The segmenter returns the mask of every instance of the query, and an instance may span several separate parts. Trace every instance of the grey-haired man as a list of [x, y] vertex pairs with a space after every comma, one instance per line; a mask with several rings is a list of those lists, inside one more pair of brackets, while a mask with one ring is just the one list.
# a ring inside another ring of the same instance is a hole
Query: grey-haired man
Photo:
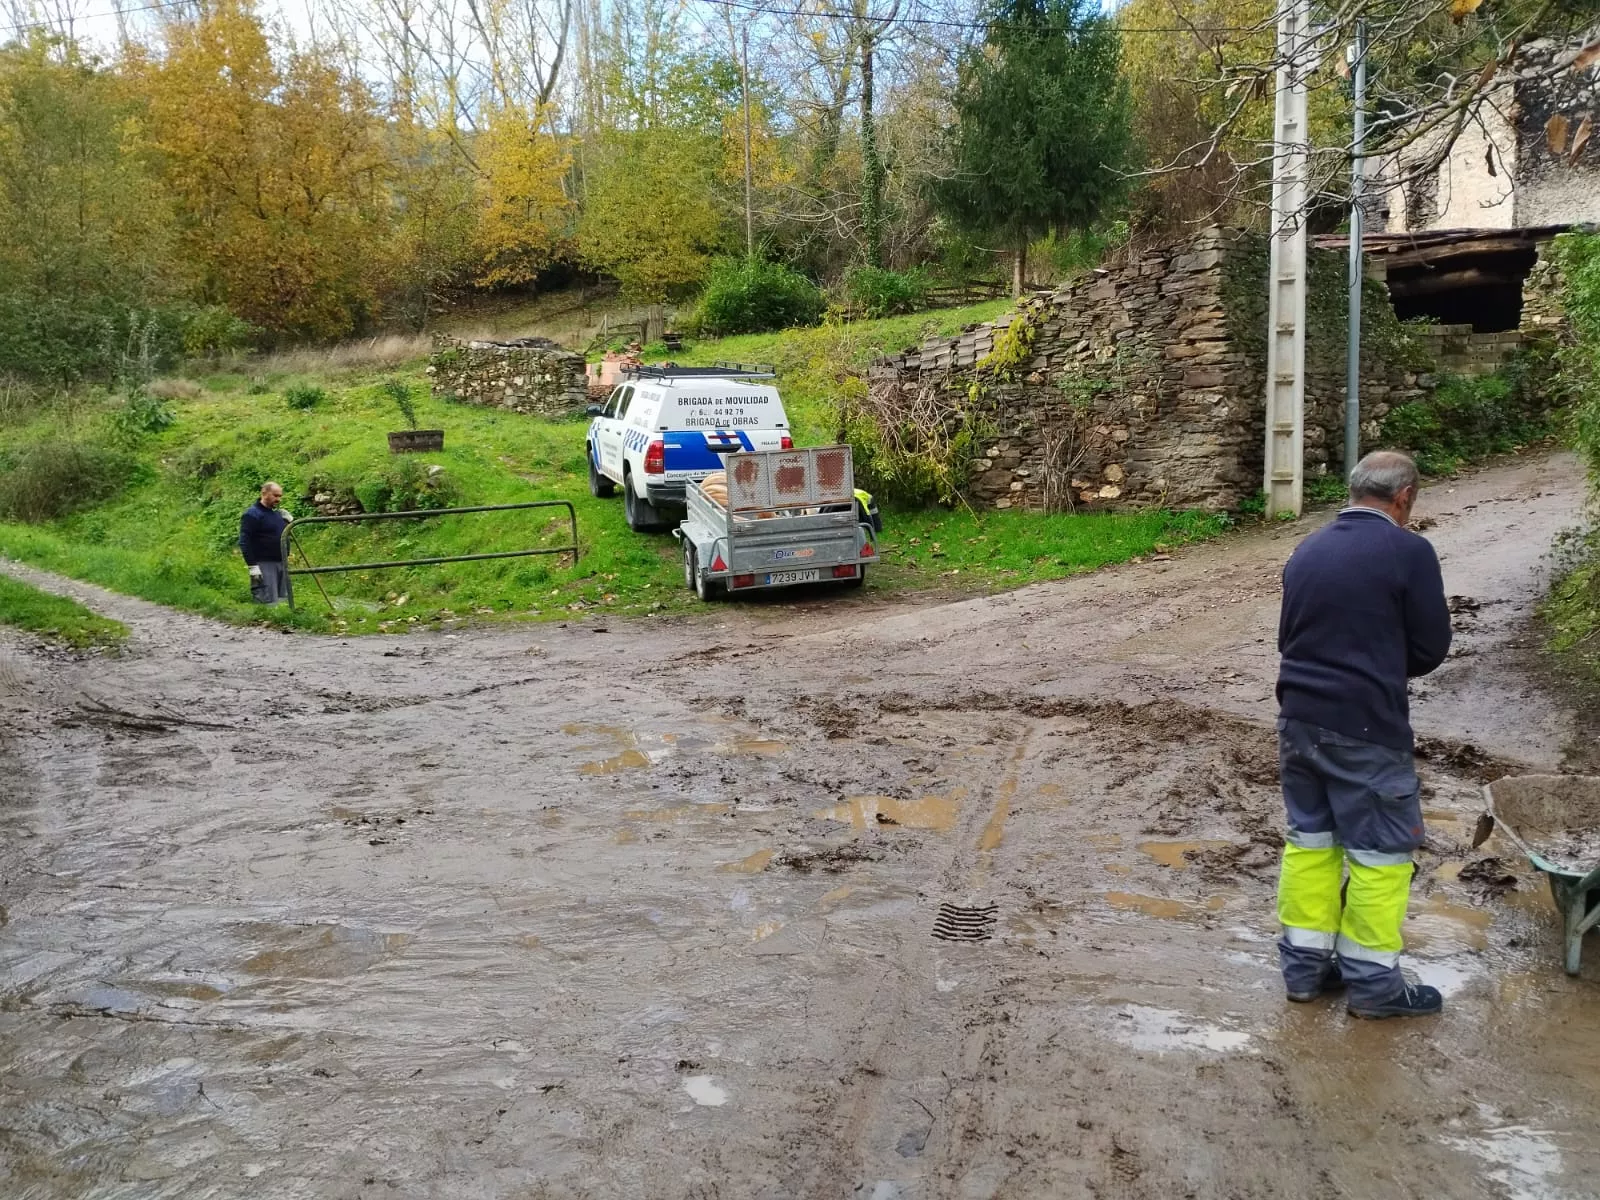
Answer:
[[1288, 823], [1277, 907], [1283, 930], [1279, 956], [1289, 1000], [1306, 1001], [1345, 986], [1351, 1015], [1367, 1018], [1426, 1015], [1441, 1010], [1439, 991], [1407, 980], [1400, 970], [1401, 932], [1413, 872], [1412, 853], [1424, 838], [1406, 681], [1437, 669], [1449, 651], [1452, 633], [1439, 562], [1430, 542], [1406, 528], [1420, 482], [1413, 460], [1396, 452], [1374, 452], [1361, 460], [1349, 477], [1350, 504], [1329, 524], [1303, 541], [1285, 565], [1279, 639], [1282, 658], [1278, 683], [1280, 772]]

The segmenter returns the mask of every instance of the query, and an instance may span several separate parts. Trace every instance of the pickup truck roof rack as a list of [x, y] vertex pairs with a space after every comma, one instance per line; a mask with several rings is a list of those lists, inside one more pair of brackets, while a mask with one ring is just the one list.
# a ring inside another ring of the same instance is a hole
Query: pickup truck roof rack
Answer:
[[633, 366], [626, 369], [623, 373], [626, 377], [666, 380], [684, 378], [724, 378], [767, 379], [776, 378], [776, 368], [769, 364], [746, 364], [730, 362], [719, 362], [709, 366], [682, 366], [672, 363]]

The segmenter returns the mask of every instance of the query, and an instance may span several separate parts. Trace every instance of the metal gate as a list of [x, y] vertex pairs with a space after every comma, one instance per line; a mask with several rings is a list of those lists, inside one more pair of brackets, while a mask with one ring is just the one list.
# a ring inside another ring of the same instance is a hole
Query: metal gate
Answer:
[[[382, 513], [363, 513], [329, 516], [315, 516], [295, 520], [285, 527], [281, 535], [281, 552], [285, 570], [288, 603], [291, 610], [295, 607], [293, 577], [299, 575], [316, 576], [333, 573], [556, 554], [571, 554], [574, 565], [578, 562], [579, 550], [575, 509], [570, 501], [558, 500]], [[535, 509], [560, 506], [567, 510], [571, 542], [564, 546], [471, 554], [324, 566], [312, 566], [302, 547], [296, 542], [307, 565], [299, 569], [290, 568], [289, 548], [294, 531], [313, 524], [349, 523], [407, 519], [428, 519], [453, 515]], [[323, 598], [333, 607], [325, 592]]]

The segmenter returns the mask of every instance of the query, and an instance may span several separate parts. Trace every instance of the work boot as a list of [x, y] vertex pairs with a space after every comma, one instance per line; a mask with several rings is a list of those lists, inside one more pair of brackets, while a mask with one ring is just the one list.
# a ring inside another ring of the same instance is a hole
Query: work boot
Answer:
[[1352, 1005], [1347, 1009], [1351, 1016], [1363, 1019], [1381, 1019], [1391, 1017], [1421, 1016], [1438, 1014], [1442, 1009], [1442, 994], [1438, 989], [1422, 984], [1413, 984], [1408, 982], [1396, 996], [1385, 1002], [1360, 1006]]
[[1322, 978], [1315, 990], [1307, 991], [1289, 990], [1286, 994], [1289, 1001], [1297, 1003], [1306, 1003], [1314, 1001], [1323, 995], [1344, 990], [1346, 985], [1337, 962], [1333, 962]]

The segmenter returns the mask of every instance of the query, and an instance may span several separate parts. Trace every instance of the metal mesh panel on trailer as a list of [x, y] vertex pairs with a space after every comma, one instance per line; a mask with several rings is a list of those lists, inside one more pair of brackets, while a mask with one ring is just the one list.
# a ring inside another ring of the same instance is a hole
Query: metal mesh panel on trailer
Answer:
[[762, 452], [729, 455], [726, 460], [729, 508], [732, 512], [759, 512], [850, 503], [854, 498], [851, 452], [849, 446], [831, 446], [778, 453]]

